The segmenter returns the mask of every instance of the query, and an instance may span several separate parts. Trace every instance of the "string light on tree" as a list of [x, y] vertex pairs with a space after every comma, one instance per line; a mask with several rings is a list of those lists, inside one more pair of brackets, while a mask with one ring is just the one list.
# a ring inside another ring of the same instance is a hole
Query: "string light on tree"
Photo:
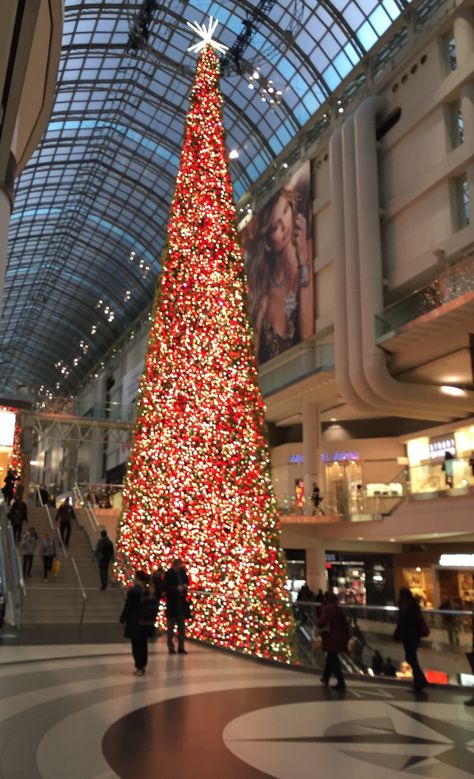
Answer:
[[217, 50], [223, 46], [212, 39], [216, 24], [212, 18], [208, 27], [192, 24], [203, 40], [190, 48], [200, 52], [186, 123], [184, 143], [170, 216], [163, 267], [153, 311], [144, 372], [138, 393], [138, 410], [124, 494], [124, 509], [119, 528], [116, 569], [119, 580], [129, 584], [136, 569], [152, 570], [180, 556], [185, 562], [193, 587], [193, 621], [187, 626], [192, 637], [260, 656], [287, 662], [292, 658], [293, 619], [285, 585], [286, 573], [280, 542], [279, 520], [272, 486], [269, 451], [265, 440], [264, 405], [258, 384], [252, 332], [247, 310], [247, 288], [224, 138]]

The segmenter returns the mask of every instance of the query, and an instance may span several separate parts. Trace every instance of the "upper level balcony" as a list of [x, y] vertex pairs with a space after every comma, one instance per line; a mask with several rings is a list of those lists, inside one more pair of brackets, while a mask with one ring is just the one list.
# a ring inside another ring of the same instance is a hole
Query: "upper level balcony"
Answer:
[[420, 339], [449, 333], [453, 327], [470, 332], [474, 318], [474, 284], [473, 257], [470, 256], [457, 265], [447, 269], [432, 282], [383, 310], [376, 318], [377, 343], [397, 350], [413, 343]]

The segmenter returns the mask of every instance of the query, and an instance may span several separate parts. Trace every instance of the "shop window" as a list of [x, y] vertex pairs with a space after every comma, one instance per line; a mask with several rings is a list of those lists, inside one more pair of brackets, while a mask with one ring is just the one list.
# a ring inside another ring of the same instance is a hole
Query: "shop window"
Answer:
[[457, 59], [456, 44], [453, 32], [452, 31], [444, 36], [443, 41], [443, 47], [446, 65], [447, 65], [448, 72], [454, 72], [457, 68]]
[[462, 229], [471, 224], [472, 218], [471, 209], [470, 190], [466, 172], [454, 180], [455, 212], [456, 229]]
[[456, 148], [464, 143], [464, 120], [460, 105], [458, 102], [457, 102], [450, 105], [450, 128], [451, 148]]

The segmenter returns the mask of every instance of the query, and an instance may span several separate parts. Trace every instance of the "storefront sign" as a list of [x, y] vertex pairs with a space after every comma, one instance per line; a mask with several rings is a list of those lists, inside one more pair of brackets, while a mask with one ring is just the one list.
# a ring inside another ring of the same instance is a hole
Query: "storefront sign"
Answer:
[[321, 460], [324, 462], [335, 462], [352, 461], [356, 461], [360, 460], [360, 453], [355, 451], [342, 451], [340, 452], [335, 452], [331, 454], [325, 453], [321, 453]]
[[474, 554], [442, 554], [439, 560], [439, 565], [443, 567], [449, 567], [454, 568], [463, 567], [474, 568]]
[[300, 464], [304, 463], [304, 455], [302, 454], [291, 454], [289, 460], [290, 464]]
[[429, 448], [430, 454], [430, 459], [434, 460], [439, 459], [443, 459], [447, 450], [454, 456], [456, 455], [456, 451], [455, 442], [453, 434], [447, 434], [447, 435], [434, 438], [430, 438]]

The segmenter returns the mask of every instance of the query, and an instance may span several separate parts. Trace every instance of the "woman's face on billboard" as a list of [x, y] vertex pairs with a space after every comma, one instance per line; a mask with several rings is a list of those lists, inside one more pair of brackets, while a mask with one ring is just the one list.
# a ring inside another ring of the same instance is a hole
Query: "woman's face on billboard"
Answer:
[[280, 195], [273, 208], [271, 222], [267, 234], [267, 241], [270, 249], [277, 253], [284, 250], [291, 240], [293, 232], [293, 211], [291, 203], [284, 195]]

